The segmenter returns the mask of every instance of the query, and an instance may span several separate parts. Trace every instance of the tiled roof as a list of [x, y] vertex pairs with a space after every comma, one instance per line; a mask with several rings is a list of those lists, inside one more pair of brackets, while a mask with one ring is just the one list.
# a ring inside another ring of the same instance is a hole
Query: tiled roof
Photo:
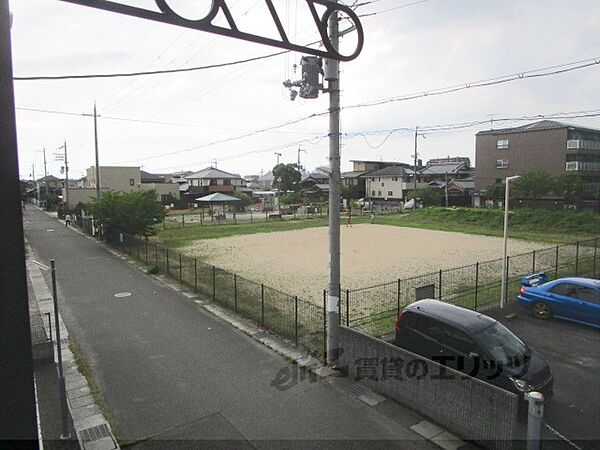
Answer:
[[464, 163], [449, 163], [447, 164], [436, 164], [430, 165], [421, 170], [420, 173], [424, 175], [433, 174], [446, 174], [444, 173], [453, 174], [462, 171], [468, 172], [472, 171], [466, 167]]
[[242, 179], [239, 175], [229, 173], [212, 167], [208, 167], [200, 171], [187, 176], [186, 179]]
[[405, 168], [398, 166], [390, 166], [376, 171], [370, 172], [362, 176], [369, 177], [396, 177], [408, 176], [409, 172]]
[[541, 131], [569, 128], [584, 129], [586, 130], [599, 131], [591, 128], [578, 126], [550, 120], [544, 120], [517, 127], [500, 129], [488, 130], [478, 132], [476, 135], [496, 135], [517, 133]]

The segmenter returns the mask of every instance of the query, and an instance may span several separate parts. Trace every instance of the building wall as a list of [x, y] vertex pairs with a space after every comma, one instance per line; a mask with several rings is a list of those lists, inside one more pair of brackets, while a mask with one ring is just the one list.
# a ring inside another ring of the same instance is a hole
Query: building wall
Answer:
[[[139, 167], [100, 166], [100, 187], [113, 191], [130, 192], [138, 190], [141, 183], [141, 175]], [[96, 184], [96, 180], [95, 167], [87, 168], [86, 185], [87, 188], [95, 188]]]
[[368, 198], [394, 199], [401, 200], [404, 198], [403, 193], [403, 188], [406, 180], [401, 177], [366, 177], [366, 191], [365, 193]]
[[[503, 181], [505, 177], [520, 174], [532, 168], [537, 167], [555, 175], [565, 174], [567, 145], [567, 129], [562, 129], [516, 133], [485, 135], [476, 135], [475, 189], [480, 190], [494, 184], [499, 180]], [[497, 140], [508, 140], [510, 146], [506, 149], [497, 149]], [[496, 160], [506, 159], [508, 163], [507, 168], [496, 168]]]
[[[79, 203], [84, 204], [91, 203], [96, 197], [96, 192], [95, 188], [73, 188], [69, 189], [67, 203], [69, 208], [75, 208]], [[109, 191], [109, 189], [103, 188], [101, 190], [101, 195], [104, 193]]]
[[171, 195], [175, 200], [179, 200], [180, 196], [179, 185], [175, 183], [143, 183], [139, 186], [141, 190], [155, 190], [157, 195], [157, 200], [162, 201], [164, 196]]

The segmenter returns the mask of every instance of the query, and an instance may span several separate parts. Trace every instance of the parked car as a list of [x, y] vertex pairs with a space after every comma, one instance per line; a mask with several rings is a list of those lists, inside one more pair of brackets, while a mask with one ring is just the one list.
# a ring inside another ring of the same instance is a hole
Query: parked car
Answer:
[[450, 367], [517, 394], [522, 398], [524, 393], [533, 391], [541, 392], [548, 401], [552, 396], [553, 378], [549, 365], [541, 355], [526, 344], [498, 321], [475, 311], [430, 299], [415, 302], [403, 309], [397, 318], [395, 344], [407, 350]]
[[529, 310], [539, 319], [547, 320], [554, 317], [600, 328], [600, 280], [576, 277], [561, 278], [548, 282], [546, 276], [542, 273], [536, 273], [521, 278], [522, 285], [518, 298], [520, 305]]

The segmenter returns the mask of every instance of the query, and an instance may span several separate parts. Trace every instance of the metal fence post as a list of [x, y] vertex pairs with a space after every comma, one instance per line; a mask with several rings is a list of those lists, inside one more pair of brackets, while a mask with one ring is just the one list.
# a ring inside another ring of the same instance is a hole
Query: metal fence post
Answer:
[[169, 258], [169, 251], [167, 247], [166, 250], [166, 272], [169, 277], [170, 275]]
[[555, 278], [559, 277], [558, 276], [558, 272], [559, 254], [559, 247], [557, 244], [556, 248], [555, 261]]
[[441, 300], [442, 298], [442, 273], [443, 273], [441, 269], [439, 271], [439, 285], [438, 300]]
[[253, 221], [253, 214], [251, 209], [250, 211], [250, 220], [252, 224]]
[[346, 292], [346, 326], [349, 326], [349, 289], [347, 289]]
[[298, 343], [298, 296], [295, 296], [295, 344], [297, 347]]
[[401, 279], [398, 279], [397, 282], [397, 315], [398, 317], [400, 313], [401, 297]]
[[579, 259], [579, 241], [577, 241], [576, 246], [576, 253], [575, 270], [575, 275], [578, 275]]
[[532, 257], [532, 273], [535, 273], [536, 261], [536, 252], [537, 251], [533, 250]]
[[216, 301], [216, 268], [213, 264], [212, 269], [212, 275], [213, 293], [213, 301]]
[[479, 271], [479, 262], [476, 263], [475, 283], [475, 287], [474, 306], [474, 310], [477, 311], [478, 305], [478, 291]]
[[140, 243], [139, 238], [136, 238], [136, 247], [137, 259], [139, 262], [140, 258], [140, 251], [139, 246], [140, 248], [139, 241]]
[[265, 317], [264, 298], [264, 284], [261, 284], [261, 326], [265, 327], [264, 326], [265, 322]]
[[145, 263], [149, 262], [148, 261], [148, 242], [146, 237], [145, 244]]
[[234, 310], [236, 314], [238, 310], [237, 287], [237, 276], [234, 272]]
[[196, 293], [198, 291], [198, 287], [197, 270], [197, 260], [198, 259], [194, 258], [194, 289]]
[[594, 254], [593, 261], [592, 276], [595, 276], [596, 274], [596, 268], [597, 250], [597, 244], [598, 238], [595, 238], [594, 241]]
[[509, 264], [510, 258], [511, 257], [507, 256], [506, 261], [506, 274], [505, 289], [504, 296], [505, 294], [504, 303], [505, 305], [507, 302], [508, 296], [509, 276]]
[[180, 284], [182, 281], [182, 256], [180, 252], [179, 254], [179, 278]]
[[157, 247], [159, 246], [155, 243], [154, 247], [155, 251], [155, 264], [158, 265], [158, 252]]
[[323, 356], [325, 361], [327, 361], [327, 308], [326, 310], [327, 304], [326, 306], [327, 298], [327, 291], [323, 289]]
[[185, 226], [185, 215], [182, 215], [182, 228], [186, 227]]

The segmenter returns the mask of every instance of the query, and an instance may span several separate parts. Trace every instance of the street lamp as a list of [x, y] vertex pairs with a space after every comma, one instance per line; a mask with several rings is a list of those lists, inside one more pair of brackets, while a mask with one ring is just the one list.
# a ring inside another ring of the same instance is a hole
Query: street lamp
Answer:
[[508, 221], [509, 199], [509, 182], [520, 178], [519, 174], [514, 176], [506, 177], [505, 180], [505, 188], [504, 211], [504, 222], [503, 245], [502, 273], [501, 295], [500, 304], [501, 310], [504, 306], [504, 303], [506, 294], [507, 274], [507, 250], [508, 228]]

